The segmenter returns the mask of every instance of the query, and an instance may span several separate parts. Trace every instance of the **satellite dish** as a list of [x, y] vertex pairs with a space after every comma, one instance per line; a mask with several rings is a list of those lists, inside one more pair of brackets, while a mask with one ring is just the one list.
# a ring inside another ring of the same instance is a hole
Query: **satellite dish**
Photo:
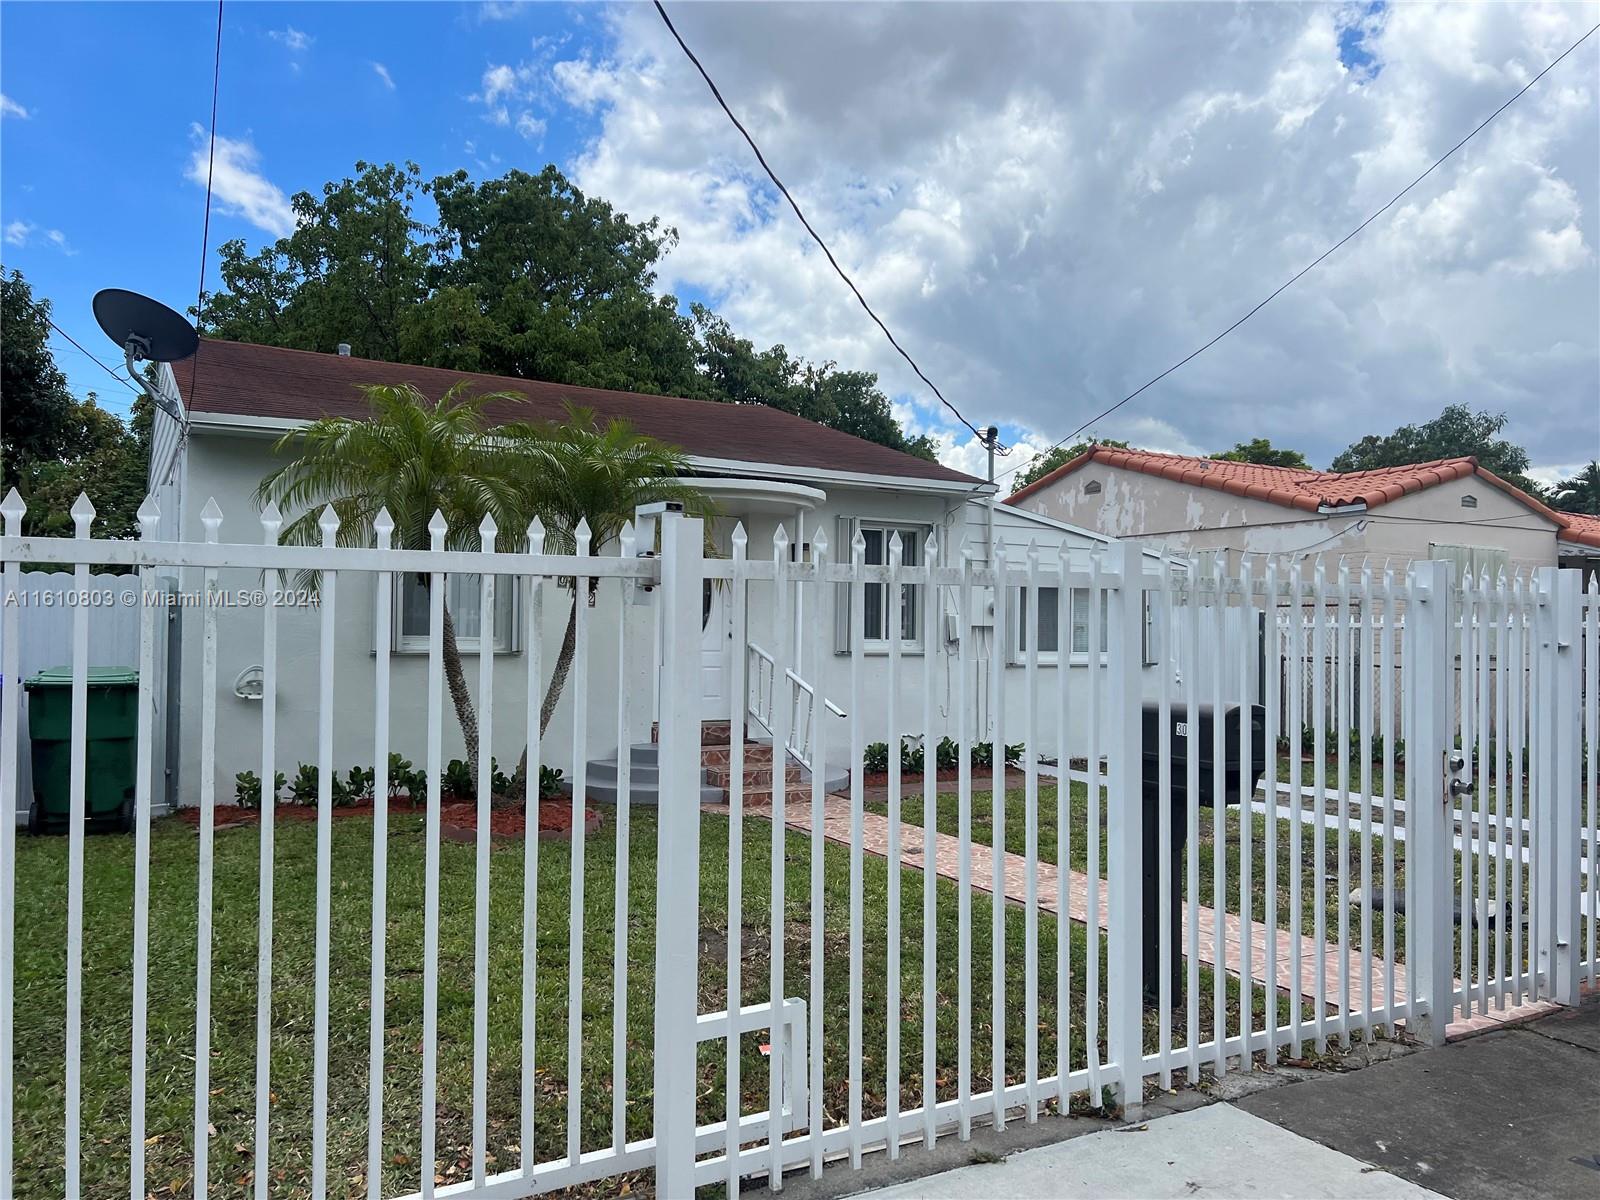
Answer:
[[97, 321], [111, 340], [122, 347], [131, 361], [176, 362], [190, 357], [198, 350], [198, 333], [182, 315], [153, 299], [125, 289], [103, 289], [94, 296], [92, 306]]

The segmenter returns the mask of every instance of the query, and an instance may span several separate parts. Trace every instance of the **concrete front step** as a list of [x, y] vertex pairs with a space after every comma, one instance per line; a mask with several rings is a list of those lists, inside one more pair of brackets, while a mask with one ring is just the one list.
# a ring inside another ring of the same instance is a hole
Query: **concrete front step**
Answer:
[[[586, 793], [590, 800], [605, 803], [618, 804], [618, 782], [613, 776], [610, 780], [592, 779], [587, 782]], [[659, 804], [659, 790], [654, 780], [646, 783], [630, 779], [629, 796], [633, 805], [654, 807]], [[701, 804], [726, 803], [726, 792], [724, 788], [710, 786], [702, 783], [699, 790]], [[563, 789], [570, 794], [571, 782], [563, 780]]]
[[[770, 742], [758, 741], [747, 741], [744, 746], [746, 766], [757, 765], [769, 766], [773, 758], [773, 749]], [[701, 748], [701, 762], [704, 767], [728, 767], [731, 757], [732, 747], [725, 745], [716, 746], [708, 745]], [[634, 743], [630, 748], [631, 760], [636, 764], [655, 764], [659, 758], [659, 744], [655, 742]]]

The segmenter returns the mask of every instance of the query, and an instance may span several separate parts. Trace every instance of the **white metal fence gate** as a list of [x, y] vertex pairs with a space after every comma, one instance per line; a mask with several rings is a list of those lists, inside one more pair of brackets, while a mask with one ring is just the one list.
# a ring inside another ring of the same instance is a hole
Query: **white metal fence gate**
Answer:
[[[1571, 1001], [1596, 976], [1600, 597], [1570, 573], [1455, 581], [1446, 562], [1378, 575], [1163, 559], [1126, 544], [1007, 567], [1002, 547], [942, 563], [931, 539], [909, 567], [896, 534], [881, 566], [819, 533], [792, 559], [785, 530], [758, 551], [737, 530], [731, 559], [705, 558], [700, 522], [669, 509], [642, 512], [615, 555], [594, 555], [581, 525], [571, 554], [548, 554], [537, 526], [509, 553], [486, 522], [478, 551], [446, 550], [442, 520], [429, 550], [339, 545], [331, 512], [319, 546], [279, 546], [276, 510], [261, 518], [262, 544], [222, 543], [214, 504], [201, 543], [157, 541], [150, 503], [139, 543], [93, 540], [82, 508], [75, 539], [23, 539], [15, 495], [0, 507], [6, 596], [28, 563], [136, 568], [145, 591], [170, 567], [202, 577], [196, 840], [151, 817], [154, 626], [163, 604], [142, 609], [138, 822], [131, 848], [71, 828], [63, 851], [0, 822], [0, 1194], [143, 1195], [154, 1184], [198, 1195], [524, 1196], [648, 1168], [663, 1197], [793, 1170], [904, 1150], [1075, 1105], [1140, 1107], [1146, 1090], [1405, 1029], [1438, 1043], [1452, 1024], [1533, 1000]], [[294, 760], [277, 720], [315, 692], [314, 838], [265, 786], [257, 832], [218, 828], [218, 580], [231, 574], [264, 581], [266, 602], [227, 630], [262, 646], [258, 781]], [[517, 588], [522, 662], [478, 655], [479, 746], [467, 846], [446, 841], [444, 598], [456, 574], [473, 575], [481, 614], [495, 613], [495, 588]], [[353, 585], [387, 596], [401, 574], [428, 579], [421, 805], [390, 776], [396, 676], [389, 605], [375, 606], [377, 654], [354, 680], [333, 669]], [[526, 746], [530, 781], [553, 759], [571, 764], [570, 842], [493, 842], [497, 750], [508, 760]], [[371, 824], [335, 824], [335, 714], [371, 695]], [[726, 721], [699, 717], [700, 625], [706, 580], [727, 591], [734, 623]], [[280, 639], [293, 621], [273, 590], [296, 571], [319, 574], [314, 671], [298, 680], [281, 670]], [[544, 615], [572, 610], [571, 745], [554, 746], [536, 715], [555, 643]], [[660, 809], [618, 804], [601, 831], [587, 829], [590, 746], [614, 738], [616, 796], [653, 771]], [[84, 810], [87, 616], [75, 617], [73, 807]], [[651, 743], [636, 743], [633, 663], [658, 661], [662, 712]], [[0, 694], [0, 808], [16, 799], [18, 702]], [[783, 629], [803, 610], [803, 662], [785, 637], [750, 643], [752, 607]], [[934, 700], [953, 611], [956, 704], [947, 718]], [[495, 720], [496, 670], [520, 675], [516, 728]], [[0, 672], [16, 677], [17, 613], [0, 608]], [[834, 652], [837, 604], [848, 605], [849, 650]], [[629, 622], [634, 602], [657, 606], [660, 621]]]

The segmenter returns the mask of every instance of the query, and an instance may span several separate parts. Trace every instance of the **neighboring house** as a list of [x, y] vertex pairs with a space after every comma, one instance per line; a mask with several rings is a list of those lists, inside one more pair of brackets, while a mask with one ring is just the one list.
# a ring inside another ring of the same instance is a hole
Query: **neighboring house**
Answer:
[[[276, 463], [274, 440], [323, 415], [365, 416], [364, 383], [411, 383], [431, 399], [462, 379], [480, 391], [514, 391], [527, 402], [490, 406], [493, 418], [564, 420], [568, 403], [592, 410], [601, 420], [616, 417], [683, 450], [719, 514], [709, 532], [719, 554], [729, 554], [735, 522], [744, 523], [750, 558], [771, 557], [773, 534], [781, 522], [802, 555], [818, 529], [826, 529], [835, 562], [860, 530], [869, 562], [882, 562], [890, 532], [901, 531], [908, 565], [920, 562], [923, 543], [932, 534], [943, 563], [955, 563], [969, 540], [981, 557], [990, 522], [1011, 563], [1022, 566], [1031, 541], [1051, 563], [1064, 547], [1083, 558], [1108, 540], [1044, 515], [989, 504], [990, 486], [967, 475], [764, 406], [728, 404], [534, 382], [207, 339], [195, 357], [163, 371], [163, 387], [182, 404], [187, 426], [159, 413], [151, 485], [162, 507], [163, 536], [201, 540], [200, 509], [214, 496], [224, 515], [221, 541], [259, 542], [261, 531], [254, 489]], [[421, 588], [401, 581], [391, 597], [346, 587], [339, 591], [334, 760], [342, 766], [371, 762], [375, 604], [394, 605], [392, 746], [416, 762], [423, 758], [426, 607]], [[985, 595], [963, 616], [950, 589], [932, 599], [908, 587], [901, 733], [921, 732], [922, 654], [937, 653], [937, 733], [955, 731], [956, 651], [961, 637], [973, 637], [972, 657], [987, 672], [993, 604]], [[689, 698], [655, 696], [654, 607], [628, 606], [628, 738], [645, 741], [661, 704], [693, 701], [706, 719], [728, 719], [732, 654], [731, 623], [724, 589], [707, 587], [701, 694]], [[233, 774], [260, 762], [261, 702], [252, 696], [251, 671], [261, 663], [261, 612], [229, 608], [219, 614], [218, 794], [231, 795]], [[286, 772], [315, 757], [318, 632], [314, 609], [285, 609], [280, 616], [278, 754]], [[797, 618], [784, 630], [773, 629], [771, 584], [750, 585], [748, 641], [769, 651], [784, 637], [793, 663], [808, 664], [814, 636], [830, 638], [828, 668], [818, 690], [837, 703], [848, 695], [848, 622]], [[494, 645], [507, 662], [495, 671], [496, 754], [504, 764], [520, 754], [525, 701], [516, 587], [510, 587], [493, 628]], [[616, 754], [619, 660], [614, 639], [596, 637], [591, 647], [587, 759]], [[180, 803], [194, 803], [200, 725], [201, 621], [183, 611]], [[865, 638], [871, 671], [862, 712], [868, 740], [886, 740], [887, 630], [884, 584], [868, 585]], [[477, 653], [476, 577], [462, 577], [448, 593], [465, 653]], [[573, 756], [571, 683], [545, 738], [546, 760], [570, 772]], [[1063, 658], [1069, 669], [1088, 663], [1086, 604], [1077, 605]], [[566, 618], [566, 594], [561, 592], [544, 609], [547, 674]], [[1023, 688], [1014, 639], [1008, 639], [1007, 703], [1020, 713]], [[944, 612], [936, 647], [923, 646], [921, 606], [932, 601]], [[592, 629], [616, 627], [618, 595], [603, 588]], [[1053, 674], [1060, 639], [1053, 628], [1041, 634], [1041, 655]], [[461, 755], [460, 734], [447, 707], [445, 756]], [[1040, 728], [1053, 728], [1055, 683], [1045, 686]], [[241, 570], [220, 587], [259, 586]], [[843, 727], [834, 737], [830, 760], [843, 761]], [[1074, 732], [1083, 726], [1085, 705], [1072, 705]], [[975, 711], [981, 740], [990, 714]], [[1040, 607], [1053, 615], [1053, 596]]]
[[1391, 567], [1400, 572], [1413, 560], [1450, 559], [1463, 569], [1494, 572], [1560, 565], [1593, 569], [1600, 564], [1600, 519], [1556, 511], [1465, 457], [1362, 472], [1335, 473], [1096, 446], [1009, 496], [1006, 505], [1111, 536], [1143, 539], [1178, 554], [1224, 554], [1231, 569], [1243, 555], [1306, 562], [1309, 570], [1319, 558], [1333, 572], [1342, 559], [1353, 569]]

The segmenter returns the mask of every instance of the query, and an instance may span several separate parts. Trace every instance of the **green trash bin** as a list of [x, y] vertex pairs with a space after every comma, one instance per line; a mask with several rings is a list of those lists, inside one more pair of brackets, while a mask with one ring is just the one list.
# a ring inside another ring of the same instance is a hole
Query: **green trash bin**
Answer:
[[[85, 811], [88, 822], [127, 831], [132, 826], [136, 780], [136, 760], [138, 673], [136, 669], [116, 667], [88, 668]], [[28, 694], [33, 796], [29, 816], [30, 832], [65, 829], [70, 815], [72, 700], [72, 669], [65, 666], [45, 669], [24, 682]]]

